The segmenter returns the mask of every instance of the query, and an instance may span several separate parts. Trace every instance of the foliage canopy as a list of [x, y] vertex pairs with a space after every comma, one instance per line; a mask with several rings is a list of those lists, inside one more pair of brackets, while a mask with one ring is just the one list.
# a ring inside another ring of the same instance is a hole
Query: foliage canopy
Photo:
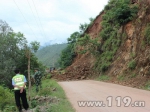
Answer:
[[[0, 21], [0, 56], [0, 84], [4, 84], [7, 86], [12, 87], [11, 84], [11, 78], [15, 75], [13, 71], [16, 68], [20, 69], [21, 73], [27, 76], [28, 54], [30, 51], [31, 55], [31, 69], [35, 69], [33, 68], [42, 66], [42, 64], [40, 64], [35, 56], [28, 46], [27, 40], [26, 39], [23, 34], [19, 32], [17, 33], [13, 32], [12, 28], [5, 22], [1, 20]], [[37, 42], [32, 42], [31, 44], [31, 48], [35, 53], [39, 46], [39, 43]]]

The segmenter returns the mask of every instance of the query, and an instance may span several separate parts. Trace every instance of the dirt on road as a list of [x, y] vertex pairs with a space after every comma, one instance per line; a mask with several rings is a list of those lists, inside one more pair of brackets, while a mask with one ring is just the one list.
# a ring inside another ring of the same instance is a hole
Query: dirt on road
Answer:
[[115, 84], [97, 81], [89, 80], [86, 80], [82, 81], [75, 81], [63, 82], [59, 82], [59, 83], [63, 88], [68, 98], [76, 112], [150, 112], [150, 91], [142, 90], [124, 86], [119, 85]]

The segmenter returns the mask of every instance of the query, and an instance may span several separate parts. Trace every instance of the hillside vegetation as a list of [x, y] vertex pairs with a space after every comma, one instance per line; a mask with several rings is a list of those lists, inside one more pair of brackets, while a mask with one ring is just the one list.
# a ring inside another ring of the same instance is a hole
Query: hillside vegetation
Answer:
[[35, 54], [40, 62], [44, 65], [48, 67], [59, 67], [59, 65], [58, 61], [60, 57], [60, 53], [61, 55], [62, 50], [66, 48], [67, 44], [53, 44], [55, 45], [51, 45], [44, 47], [36, 52], [36, 54]]
[[66, 68], [65, 75], [59, 76], [55, 76], [56, 79], [63, 80], [88, 79], [94, 77], [99, 77], [100, 80], [103, 80], [124, 85], [140, 88], [147, 88], [150, 83], [150, 65], [149, 67], [150, 55], [149, 30], [150, 24], [149, 26], [150, 20], [150, 0], [143, 0], [145, 1], [139, 0], [110, 0], [108, 4], [107, 4], [102, 12], [95, 18], [93, 22], [89, 24], [86, 30], [78, 36], [75, 38], [69, 37], [74, 41], [69, 44], [74, 46], [74, 52], [77, 54], [72, 59], [72, 64]]

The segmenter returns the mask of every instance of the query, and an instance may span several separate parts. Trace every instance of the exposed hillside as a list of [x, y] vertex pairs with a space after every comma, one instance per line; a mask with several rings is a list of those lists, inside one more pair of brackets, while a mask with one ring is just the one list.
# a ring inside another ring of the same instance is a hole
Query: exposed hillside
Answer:
[[[116, 3], [119, 1], [111, 0], [105, 8], [96, 18], [91, 26], [88, 27], [85, 33], [89, 35], [91, 39], [97, 38], [99, 42], [98, 50], [99, 54], [95, 56], [88, 52], [84, 54], [77, 54], [73, 64], [67, 68], [65, 74], [58, 77], [56, 76], [59, 80], [69, 80], [82, 79], [89, 78], [94, 76], [107, 77], [107, 81], [112, 82], [139, 88], [147, 87], [150, 83], [150, 26], [150, 0], [131, 0], [127, 7], [127, 4], [119, 5], [122, 3]], [[112, 10], [116, 14], [111, 17]], [[119, 8], [114, 9], [118, 6]], [[137, 13], [136, 8], [138, 8]], [[116, 24], [119, 23], [119, 25]]]
[[66, 49], [67, 44], [54, 44], [56, 45], [51, 45], [44, 47], [37, 51], [36, 56], [38, 57], [39, 61], [41, 61], [45, 66], [49, 67], [53, 67], [53, 66], [57, 67], [58, 66], [57, 62], [60, 56], [61, 52], [65, 47]]

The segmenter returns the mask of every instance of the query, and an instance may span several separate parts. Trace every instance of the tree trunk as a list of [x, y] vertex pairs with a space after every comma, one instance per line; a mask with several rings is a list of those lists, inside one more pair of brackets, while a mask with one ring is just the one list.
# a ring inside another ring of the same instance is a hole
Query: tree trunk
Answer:
[[31, 107], [31, 100], [30, 102], [31, 98], [30, 100], [31, 94], [31, 84], [30, 71], [30, 50], [28, 50], [28, 82], [29, 80], [28, 92], [29, 104]]

